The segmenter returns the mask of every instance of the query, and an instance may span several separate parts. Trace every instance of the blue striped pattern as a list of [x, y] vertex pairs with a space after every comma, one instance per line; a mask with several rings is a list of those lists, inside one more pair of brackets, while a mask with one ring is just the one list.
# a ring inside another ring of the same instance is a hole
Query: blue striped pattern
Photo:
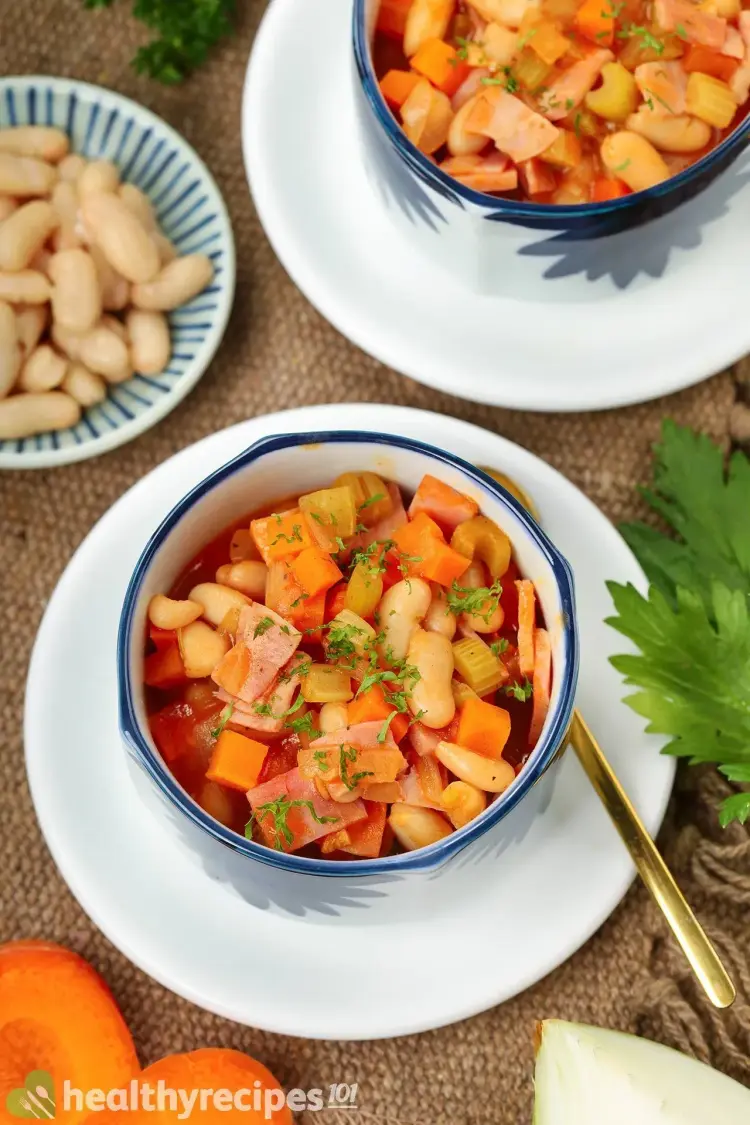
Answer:
[[0, 78], [0, 126], [38, 124], [63, 127], [71, 138], [71, 149], [89, 158], [106, 158], [118, 164], [123, 181], [135, 184], [151, 198], [162, 230], [182, 254], [203, 253], [211, 257], [216, 272], [213, 281], [199, 296], [170, 315], [173, 352], [168, 368], [158, 376], [135, 375], [129, 382], [111, 388], [107, 401], [87, 411], [79, 424], [72, 429], [17, 441], [0, 442], [0, 467], [21, 467], [80, 459], [121, 443], [145, 429], [180, 401], [204, 371], [222, 336], [234, 292], [234, 246], [227, 213], [215, 182], [191, 148], [159, 118], [125, 98], [95, 86], [49, 78]]

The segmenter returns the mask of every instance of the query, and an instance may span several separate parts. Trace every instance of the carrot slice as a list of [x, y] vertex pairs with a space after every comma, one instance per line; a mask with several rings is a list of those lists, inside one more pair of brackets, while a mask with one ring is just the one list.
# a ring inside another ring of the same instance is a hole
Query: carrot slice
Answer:
[[[419, 513], [424, 512], [446, 532], [452, 532], [461, 523], [476, 516], [480, 510], [477, 502], [430, 474], [426, 474], [422, 479], [408, 509], [408, 515], [412, 522]], [[465, 171], [474, 171], [477, 165], [473, 165]], [[455, 173], [462, 169], [454, 167], [450, 170]]]
[[[266, 1067], [246, 1054], [229, 1048], [208, 1048], [165, 1057], [144, 1069], [139, 1079], [154, 1089], [158, 1087], [170, 1091], [198, 1091], [211, 1089], [217, 1092], [226, 1091], [231, 1095], [242, 1093], [237, 1099], [237, 1108], [232, 1109], [229, 1095], [218, 1113], [218, 1104], [201, 1110], [197, 1098], [190, 1118], [197, 1122], [227, 1121], [227, 1125], [241, 1121], [246, 1125], [259, 1125], [269, 1122], [273, 1125], [292, 1125], [293, 1118], [281, 1091], [280, 1083]], [[159, 1125], [184, 1125], [186, 1110], [179, 1098], [175, 1098], [174, 1109], [166, 1097], [157, 1114]]]
[[574, 25], [579, 32], [592, 42], [601, 47], [611, 46], [614, 42], [615, 22], [611, 0], [585, 0], [575, 16]]
[[511, 731], [511, 721], [509, 713], [504, 709], [476, 698], [470, 698], [460, 707], [457, 741], [459, 745], [494, 759], [500, 759]]
[[176, 637], [155, 652], [146, 657], [144, 664], [144, 681], [149, 686], [164, 689], [176, 686], [186, 679], [185, 667], [180, 652]]
[[422, 577], [448, 587], [461, 576], [470, 565], [470, 561], [446, 544], [440, 527], [425, 511], [418, 511], [411, 521], [394, 533], [393, 538], [398, 553], [396, 559], [407, 577]]
[[594, 181], [591, 190], [591, 202], [603, 202], [618, 199], [631, 193], [624, 183], [618, 179], [602, 177]]
[[[119, 1089], [127, 1086], [140, 1070], [131, 1035], [106, 984], [90, 965], [78, 955], [59, 946], [41, 941], [19, 941], [0, 946], [0, 1075], [3, 1097], [0, 1120], [9, 1125], [23, 1116], [53, 1117], [54, 1113], [24, 1114], [18, 1093], [32, 1072], [45, 1071], [51, 1076], [59, 1098], [65, 1081], [81, 1091]], [[64, 1115], [65, 1125], [75, 1125], [91, 1112], [84, 1104], [79, 1111], [74, 1100]]]
[[529, 733], [529, 746], [533, 747], [538, 741], [549, 709], [550, 697], [552, 657], [549, 635], [545, 629], [536, 629], [535, 634], [535, 659], [533, 677], [533, 705], [532, 716]]
[[515, 582], [518, 593], [518, 661], [521, 674], [527, 677], [532, 676], [534, 669], [535, 597], [534, 584], [529, 580], [525, 579]]
[[441, 39], [432, 39], [426, 41], [411, 58], [411, 65], [416, 72], [424, 76], [436, 87], [451, 98], [464, 82], [470, 71], [470, 67], [460, 59], [455, 48]]
[[330, 554], [317, 547], [309, 547], [302, 551], [296, 556], [291, 564], [291, 569], [297, 581], [305, 592], [310, 596], [323, 593], [335, 585], [343, 576]]
[[[347, 707], [349, 726], [354, 726], [360, 723], [375, 721], [386, 721], [397, 709], [387, 701], [382, 687], [379, 683], [374, 685], [350, 702]], [[406, 715], [397, 713], [390, 723], [390, 730], [395, 741], [399, 743], [405, 736], [409, 727], [409, 720]]]
[[234, 731], [226, 729], [221, 732], [212, 754], [206, 775], [208, 779], [238, 790], [244, 791], [256, 787], [269, 747]]
[[367, 812], [367, 818], [325, 838], [320, 849], [326, 854], [338, 850], [362, 858], [377, 858], [380, 854], [386, 825], [387, 807], [383, 802], [364, 801]]
[[698, 43], [692, 43], [681, 61], [685, 71], [689, 73], [698, 72], [703, 73], [725, 82], [729, 83], [734, 76], [740, 64], [738, 60], [724, 55], [719, 51]]
[[298, 508], [282, 514], [274, 514], [251, 522], [251, 535], [264, 561], [268, 565], [272, 562], [293, 557], [312, 544], [303, 513]]
[[407, 99], [420, 79], [417, 74], [407, 71], [392, 69], [380, 80], [380, 89], [388, 105], [394, 109], [399, 109]]
[[418, 568], [418, 574], [427, 580], [435, 582], [442, 586], [449, 587], [463, 575], [468, 568], [471, 561], [449, 546], [441, 542], [434, 541], [428, 553], [421, 563], [415, 564]]
[[343, 582], [327, 592], [325, 607], [325, 613], [324, 620], [328, 622], [338, 615], [346, 607], [346, 599], [347, 583]]

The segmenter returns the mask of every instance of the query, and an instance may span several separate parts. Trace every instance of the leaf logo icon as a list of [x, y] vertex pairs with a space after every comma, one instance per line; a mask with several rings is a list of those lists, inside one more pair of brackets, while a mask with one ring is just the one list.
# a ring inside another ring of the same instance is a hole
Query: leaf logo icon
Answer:
[[54, 1119], [56, 1111], [56, 1104], [53, 1078], [47, 1071], [35, 1070], [26, 1075], [23, 1086], [10, 1091], [6, 1099], [6, 1109], [13, 1117], [25, 1119], [48, 1120]]

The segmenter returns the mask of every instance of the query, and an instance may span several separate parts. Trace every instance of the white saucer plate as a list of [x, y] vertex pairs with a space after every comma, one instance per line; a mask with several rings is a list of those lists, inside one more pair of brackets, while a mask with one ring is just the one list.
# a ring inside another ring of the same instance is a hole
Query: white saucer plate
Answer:
[[[97, 525], [72, 559], [47, 609], [32, 657], [27, 692], [25, 735], [28, 774], [39, 822], [60, 871], [85, 910], [113, 943], [150, 976], [204, 1008], [254, 1027], [310, 1038], [361, 1039], [387, 1037], [426, 1030], [473, 1015], [520, 993], [562, 963], [592, 935], [620, 901], [635, 873], [617, 835], [572, 754], [525, 798], [540, 803], [530, 828], [501, 851], [489, 835], [440, 871], [439, 878], [396, 878], [365, 890], [346, 879], [318, 880], [328, 891], [284, 902], [266, 886], [263, 865], [249, 865], [247, 884], [241, 888], [213, 878], [139, 797], [117, 729], [115, 650], [118, 621], [127, 581], [147, 538], [168, 511], [194, 484], [263, 435], [345, 428], [404, 434], [509, 473], [535, 496], [548, 532], [573, 565], [577, 585], [582, 656], [579, 702], [652, 833], [659, 828], [673, 780], [673, 761], [660, 755], [660, 741], [643, 733], [641, 720], [620, 701], [625, 689], [606, 658], [623, 649], [619, 637], [602, 622], [611, 609], [605, 579], [643, 583], [641, 571], [618, 533], [584, 495], [549, 466], [505, 439], [447, 417], [387, 406], [329, 405], [258, 418], [205, 439], [167, 461], [132, 488]], [[437, 987], [462, 949], [460, 988]]]
[[255, 205], [274, 250], [299, 288], [337, 329], [375, 358], [431, 387], [483, 403], [538, 411], [598, 409], [644, 401], [688, 387], [750, 353], [750, 324], [744, 298], [750, 287], [750, 257], [745, 248], [750, 223], [750, 161], [745, 154], [706, 191], [671, 214], [636, 230], [596, 241], [574, 242], [557, 238], [554, 232], [529, 232], [529, 244], [518, 254], [508, 249], [507, 286], [501, 296], [477, 296], [424, 254], [394, 220], [403, 201], [385, 198], [366, 174], [352, 93], [351, 1], [272, 0], [254, 45], [245, 86], [243, 124], [245, 160]]

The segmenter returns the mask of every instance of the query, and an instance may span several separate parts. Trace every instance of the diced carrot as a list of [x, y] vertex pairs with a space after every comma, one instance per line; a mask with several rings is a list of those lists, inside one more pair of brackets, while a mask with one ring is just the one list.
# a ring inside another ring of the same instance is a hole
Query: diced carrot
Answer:
[[348, 843], [340, 847], [341, 851], [363, 858], [378, 858], [381, 849], [386, 824], [387, 808], [384, 803], [365, 800], [365, 806], [367, 810], [367, 819], [350, 825], [346, 830], [349, 837]]
[[330, 590], [327, 594], [326, 599], [324, 620], [328, 622], [338, 615], [345, 608], [346, 600], [346, 594], [347, 584], [342, 582]]
[[416, 564], [419, 568], [419, 575], [429, 581], [435, 582], [442, 586], [449, 587], [465, 573], [469, 566], [471, 561], [446, 544], [438, 541], [433, 541], [430, 551], [421, 563]]
[[221, 732], [213, 751], [206, 774], [208, 779], [235, 789], [246, 791], [256, 786], [269, 748], [263, 744], [234, 731], [226, 729]]
[[527, 579], [515, 582], [518, 593], [518, 661], [521, 674], [528, 677], [532, 675], [534, 670], [535, 597], [535, 591], [533, 583]]
[[720, 51], [710, 48], [699, 43], [692, 43], [681, 61], [685, 71], [689, 73], [696, 72], [703, 73], [720, 80], [729, 83], [734, 76], [739, 66], [739, 60], [723, 55]]
[[535, 196], [554, 191], [557, 185], [555, 173], [537, 157], [523, 162], [518, 168], [521, 185], [528, 195]]
[[282, 514], [274, 514], [251, 522], [251, 534], [264, 562], [268, 565], [272, 562], [293, 557], [313, 544], [302, 512], [298, 508]]
[[394, 533], [392, 538], [398, 552], [405, 556], [416, 556], [430, 539], [444, 541], [443, 533], [437, 523], [428, 515], [424, 512], [417, 512], [408, 523]]
[[379, 8], [376, 26], [377, 31], [397, 40], [402, 40], [405, 32], [408, 13], [412, 0], [380, 0]]
[[448, 546], [437, 523], [423, 511], [418, 511], [412, 520], [394, 534], [393, 539], [396, 546], [396, 561], [408, 577], [421, 577], [448, 587], [463, 574], [470, 564], [469, 560]]
[[621, 181], [615, 178], [609, 178], [601, 177], [592, 183], [591, 194], [591, 202], [603, 202], [618, 199], [630, 194], [628, 187]]
[[614, 14], [610, 0], [584, 0], [575, 17], [574, 22], [576, 29], [585, 37], [598, 46], [610, 46], [614, 43], [615, 25]]
[[157, 650], [166, 648], [173, 643], [177, 643], [177, 634], [175, 630], [168, 630], [162, 629], [150, 623], [149, 626], [149, 638], [154, 644]]
[[302, 632], [306, 632], [309, 640], [317, 641], [321, 640], [320, 630], [324, 623], [326, 615], [326, 592], [322, 591], [318, 594], [307, 597], [303, 596], [299, 604], [290, 610], [289, 619], [293, 625]]
[[342, 578], [342, 573], [329, 554], [315, 546], [304, 549], [296, 556], [291, 564], [291, 569], [297, 581], [305, 592], [310, 596], [323, 593], [332, 587]]
[[545, 629], [536, 629], [534, 642], [535, 658], [533, 677], [533, 705], [532, 716], [529, 733], [529, 746], [533, 747], [539, 739], [549, 708], [551, 680], [551, 647], [549, 635]]
[[390, 108], [399, 109], [410, 95], [419, 80], [419, 76], [412, 72], [392, 69], [380, 80], [380, 90]]
[[[554, 20], [540, 17], [538, 8], [529, 8], [526, 13], [519, 28], [519, 43], [527, 44], [542, 61], [552, 66], [567, 53], [570, 47], [570, 41], [560, 30]], [[602, 1], [606, 6], [607, 0]]]
[[184, 681], [186, 677], [184, 664], [180, 652], [178, 643], [176, 639], [145, 658], [144, 666], [144, 680], [147, 686], [165, 689], [176, 686]]
[[498, 759], [502, 757], [503, 750], [510, 734], [511, 722], [509, 713], [505, 709], [478, 699], [470, 698], [460, 707], [457, 741], [459, 745], [491, 758]]
[[[375, 721], [385, 722], [397, 709], [387, 701], [381, 684], [376, 683], [359, 695], [347, 705], [349, 726], [354, 726], [359, 723]], [[409, 727], [409, 721], [407, 715], [398, 713], [391, 722], [389, 728], [396, 742], [400, 743], [406, 734]]]
[[463, 83], [470, 72], [470, 67], [460, 59], [455, 48], [440, 39], [430, 39], [425, 42], [412, 57], [410, 61], [414, 70], [426, 78], [436, 87], [451, 98]]
[[444, 533], [452, 533], [458, 525], [478, 514], [479, 506], [476, 501], [431, 475], [427, 473], [420, 483], [409, 507], [408, 515], [412, 522], [419, 513], [425, 513], [438, 524]]

